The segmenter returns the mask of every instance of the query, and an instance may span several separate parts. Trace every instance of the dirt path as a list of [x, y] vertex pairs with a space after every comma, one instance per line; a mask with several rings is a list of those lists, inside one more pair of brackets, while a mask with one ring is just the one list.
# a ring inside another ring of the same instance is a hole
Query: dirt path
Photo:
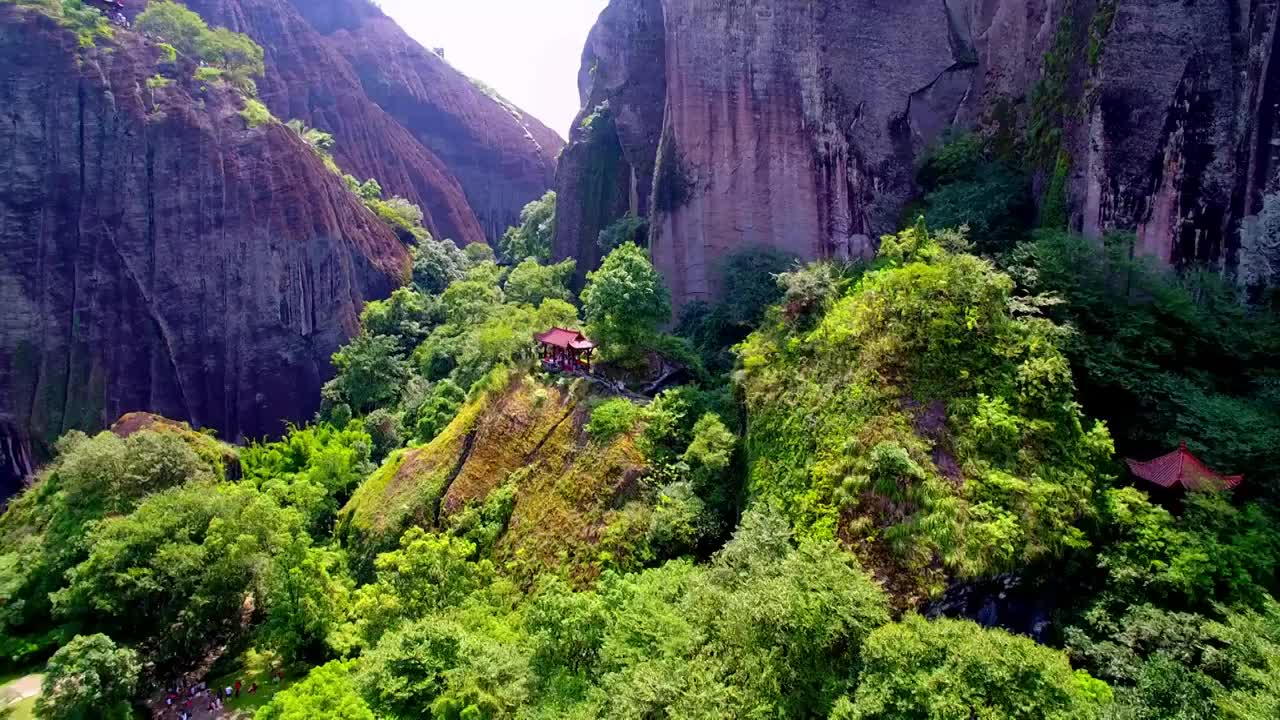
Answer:
[[43, 676], [39, 674], [32, 674], [14, 680], [0, 688], [0, 708], [40, 694]]

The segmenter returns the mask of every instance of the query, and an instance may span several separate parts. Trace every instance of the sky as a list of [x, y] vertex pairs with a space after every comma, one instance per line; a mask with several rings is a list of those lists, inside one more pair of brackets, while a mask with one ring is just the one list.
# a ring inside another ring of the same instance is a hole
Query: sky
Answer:
[[608, 0], [378, 0], [383, 10], [425, 47], [444, 47], [446, 59], [459, 70], [483, 82], [565, 138], [578, 109], [577, 76], [586, 36]]

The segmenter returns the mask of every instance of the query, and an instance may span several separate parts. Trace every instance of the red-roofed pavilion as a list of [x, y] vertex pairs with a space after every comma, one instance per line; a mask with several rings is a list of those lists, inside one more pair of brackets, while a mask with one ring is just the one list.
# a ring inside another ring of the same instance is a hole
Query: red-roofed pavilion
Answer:
[[1184, 440], [1178, 450], [1146, 462], [1141, 462], [1126, 458], [1125, 462], [1135, 476], [1168, 489], [1180, 487], [1186, 490], [1209, 490], [1238, 487], [1244, 479], [1242, 475], [1220, 475], [1209, 468], [1189, 451]]
[[579, 331], [554, 327], [543, 333], [535, 334], [534, 339], [541, 345], [541, 359], [544, 367], [573, 372], [590, 372], [591, 356], [597, 345]]

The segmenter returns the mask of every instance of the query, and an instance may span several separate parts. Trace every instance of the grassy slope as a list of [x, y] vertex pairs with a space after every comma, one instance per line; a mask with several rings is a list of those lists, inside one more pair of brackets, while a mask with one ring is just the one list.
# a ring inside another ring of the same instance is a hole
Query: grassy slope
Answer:
[[569, 386], [547, 385], [518, 373], [504, 386], [471, 400], [443, 433], [427, 445], [399, 451], [359, 488], [341, 514], [340, 533], [359, 553], [369, 554], [392, 547], [401, 533], [413, 524], [435, 529], [446, 528], [450, 517], [472, 504], [482, 503], [490, 492], [510, 481], [516, 484], [516, 502], [506, 531], [497, 543], [495, 561], [526, 577], [565, 562], [571, 577], [593, 577], [603, 563], [621, 560], [626, 548], [614, 547], [610, 539], [619, 534], [619, 524], [632, 522], [645, 511], [627, 502], [639, 496], [644, 463], [631, 435], [623, 435], [606, 444], [594, 444], [581, 428], [590, 415], [590, 386], [580, 382]]

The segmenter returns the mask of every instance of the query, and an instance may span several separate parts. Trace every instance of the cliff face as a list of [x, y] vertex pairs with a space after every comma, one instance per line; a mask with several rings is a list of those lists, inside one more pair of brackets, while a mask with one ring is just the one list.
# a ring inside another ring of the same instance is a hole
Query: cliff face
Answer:
[[[194, 82], [192, 65], [158, 66], [160, 51], [129, 31], [96, 48], [80, 49], [76, 36], [42, 15], [0, 3], [0, 102], [5, 118], [0, 129], [0, 338], [0, 485], [5, 496], [52, 440], [69, 428], [97, 429], [129, 410], [150, 410], [221, 431], [225, 438], [267, 435], [314, 414], [332, 353], [355, 331], [363, 300], [388, 294], [407, 273], [408, 252], [292, 132], [275, 122], [249, 129], [239, 114], [242, 101], [230, 91]], [[173, 82], [155, 82], [160, 68]]]
[[361, 178], [376, 177], [388, 193], [402, 195], [421, 205], [427, 216], [426, 225], [436, 237], [450, 238], [461, 244], [496, 240], [509, 225], [517, 224], [520, 208], [543, 194], [552, 184], [556, 156], [564, 142], [544, 125], [481, 88], [410, 37], [368, 0], [189, 0], [185, 3], [212, 24], [225, 26], [254, 38], [266, 51], [267, 77], [260, 85], [260, 97], [281, 119], [298, 118], [335, 136], [335, 158], [343, 168]]
[[[877, 237], [898, 225], [904, 205], [915, 195], [914, 168], [922, 153], [948, 129], [978, 129], [993, 136], [1020, 137], [1034, 107], [1035, 88], [1062, 94], [1061, 106], [1049, 108], [1073, 162], [1065, 179], [1073, 226], [1094, 235], [1112, 229], [1137, 230], [1140, 251], [1172, 264], [1198, 258], [1253, 278], [1280, 268], [1280, 253], [1266, 227], [1280, 233], [1280, 197], [1268, 215], [1266, 195], [1276, 191], [1275, 132], [1280, 69], [1271, 66], [1276, 42], [1276, 1], [1184, 3], [1159, 0], [909, 0], [887, 4], [876, 0], [612, 0], [586, 45], [582, 78], [583, 119], [602, 111], [609, 121], [575, 129], [559, 169], [558, 256], [578, 256], [582, 273], [594, 267], [594, 231], [627, 210], [650, 215], [652, 255], [680, 303], [716, 294], [717, 264], [732, 249], [757, 245], [781, 248], [805, 258], [866, 256], [874, 252]], [[1046, 185], [1051, 168], [1041, 168], [1037, 185]]]

